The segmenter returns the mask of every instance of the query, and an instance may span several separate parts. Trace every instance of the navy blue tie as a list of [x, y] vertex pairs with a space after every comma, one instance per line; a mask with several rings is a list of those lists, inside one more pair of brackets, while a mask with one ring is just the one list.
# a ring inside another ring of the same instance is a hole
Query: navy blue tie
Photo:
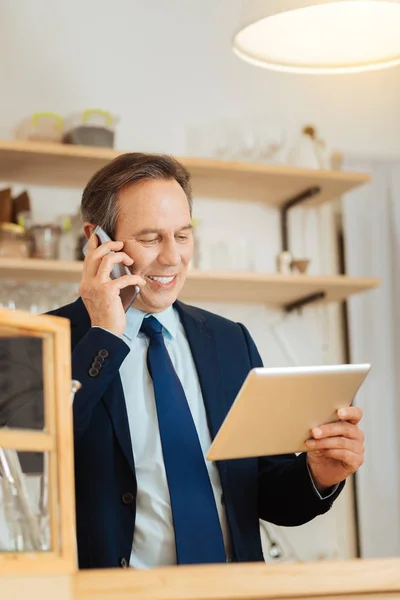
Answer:
[[197, 432], [183, 388], [174, 368], [165, 345], [161, 325], [153, 316], [143, 319], [141, 331], [150, 338], [147, 359], [147, 364], [153, 382], [160, 434], [170, 496], [178, 564], [225, 563], [226, 557], [222, 533], [214, 496], [209, 476]]

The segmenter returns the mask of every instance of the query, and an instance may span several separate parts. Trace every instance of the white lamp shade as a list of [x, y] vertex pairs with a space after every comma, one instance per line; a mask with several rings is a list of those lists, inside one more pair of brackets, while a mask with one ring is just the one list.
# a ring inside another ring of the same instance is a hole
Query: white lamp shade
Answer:
[[245, 60], [256, 65], [275, 70], [305, 73], [339, 73], [354, 72], [391, 67], [400, 63], [400, 0], [244, 0], [241, 26], [233, 39], [233, 51]]

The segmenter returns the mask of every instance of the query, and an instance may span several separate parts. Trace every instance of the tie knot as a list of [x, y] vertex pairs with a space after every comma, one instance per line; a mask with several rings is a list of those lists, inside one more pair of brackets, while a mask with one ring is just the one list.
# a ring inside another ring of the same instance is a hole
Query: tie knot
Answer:
[[151, 339], [155, 338], [157, 334], [161, 334], [163, 326], [159, 321], [152, 316], [148, 317], [149, 318], [144, 318], [141, 326], [140, 331], [146, 335]]

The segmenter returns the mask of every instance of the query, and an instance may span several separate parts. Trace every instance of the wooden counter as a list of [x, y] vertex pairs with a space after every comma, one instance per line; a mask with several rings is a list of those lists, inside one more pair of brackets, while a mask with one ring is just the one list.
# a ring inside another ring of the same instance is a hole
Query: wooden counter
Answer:
[[145, 571], [121, 570], [81, 571], [71, 575], [0, 577], [0, 598], [8, 600], [95, 600], [267, 600], [311, 598], [315, 600], [323, 598], [349, 600], [400, 599], [400, 560], [395, 559], [364, 560], [273, 565], [255, 564], [187, 567], [172, 567]]

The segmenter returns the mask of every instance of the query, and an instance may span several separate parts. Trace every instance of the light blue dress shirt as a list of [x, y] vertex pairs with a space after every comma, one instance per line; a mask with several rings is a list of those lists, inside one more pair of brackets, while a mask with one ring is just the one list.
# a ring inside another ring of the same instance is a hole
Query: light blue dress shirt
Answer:
[[[146, 359], [149, 342], [147, 337], [139, 331], [145, 314], [132, 306], [127, 312], [127, 324], [123, 339], [130, 346], [130, 351], [120, 368], [120, 372], [125, 398], [135, 463], [137, 482], [137, 500], [135, 533], [130, 561], [131, 567], [142, 568], [176, 564], [175, 542], [169, 493], [159, 433], [153, 385], [147, 369]], [[196, 369], [186, 335], [177, 313], [172, 306], [165, 311], [153, 315], [164, 327], [163, 332], [166, 346], [177, 374], [182, 384], [198, 434], [203, 453], [206, 454], [211, 444], [203, 399]], [[227, 555], [230, 555], [230, 539], [225, 510], [221, 502], [222, 490], [216, 463], [206, 461], [220, 519]]]

